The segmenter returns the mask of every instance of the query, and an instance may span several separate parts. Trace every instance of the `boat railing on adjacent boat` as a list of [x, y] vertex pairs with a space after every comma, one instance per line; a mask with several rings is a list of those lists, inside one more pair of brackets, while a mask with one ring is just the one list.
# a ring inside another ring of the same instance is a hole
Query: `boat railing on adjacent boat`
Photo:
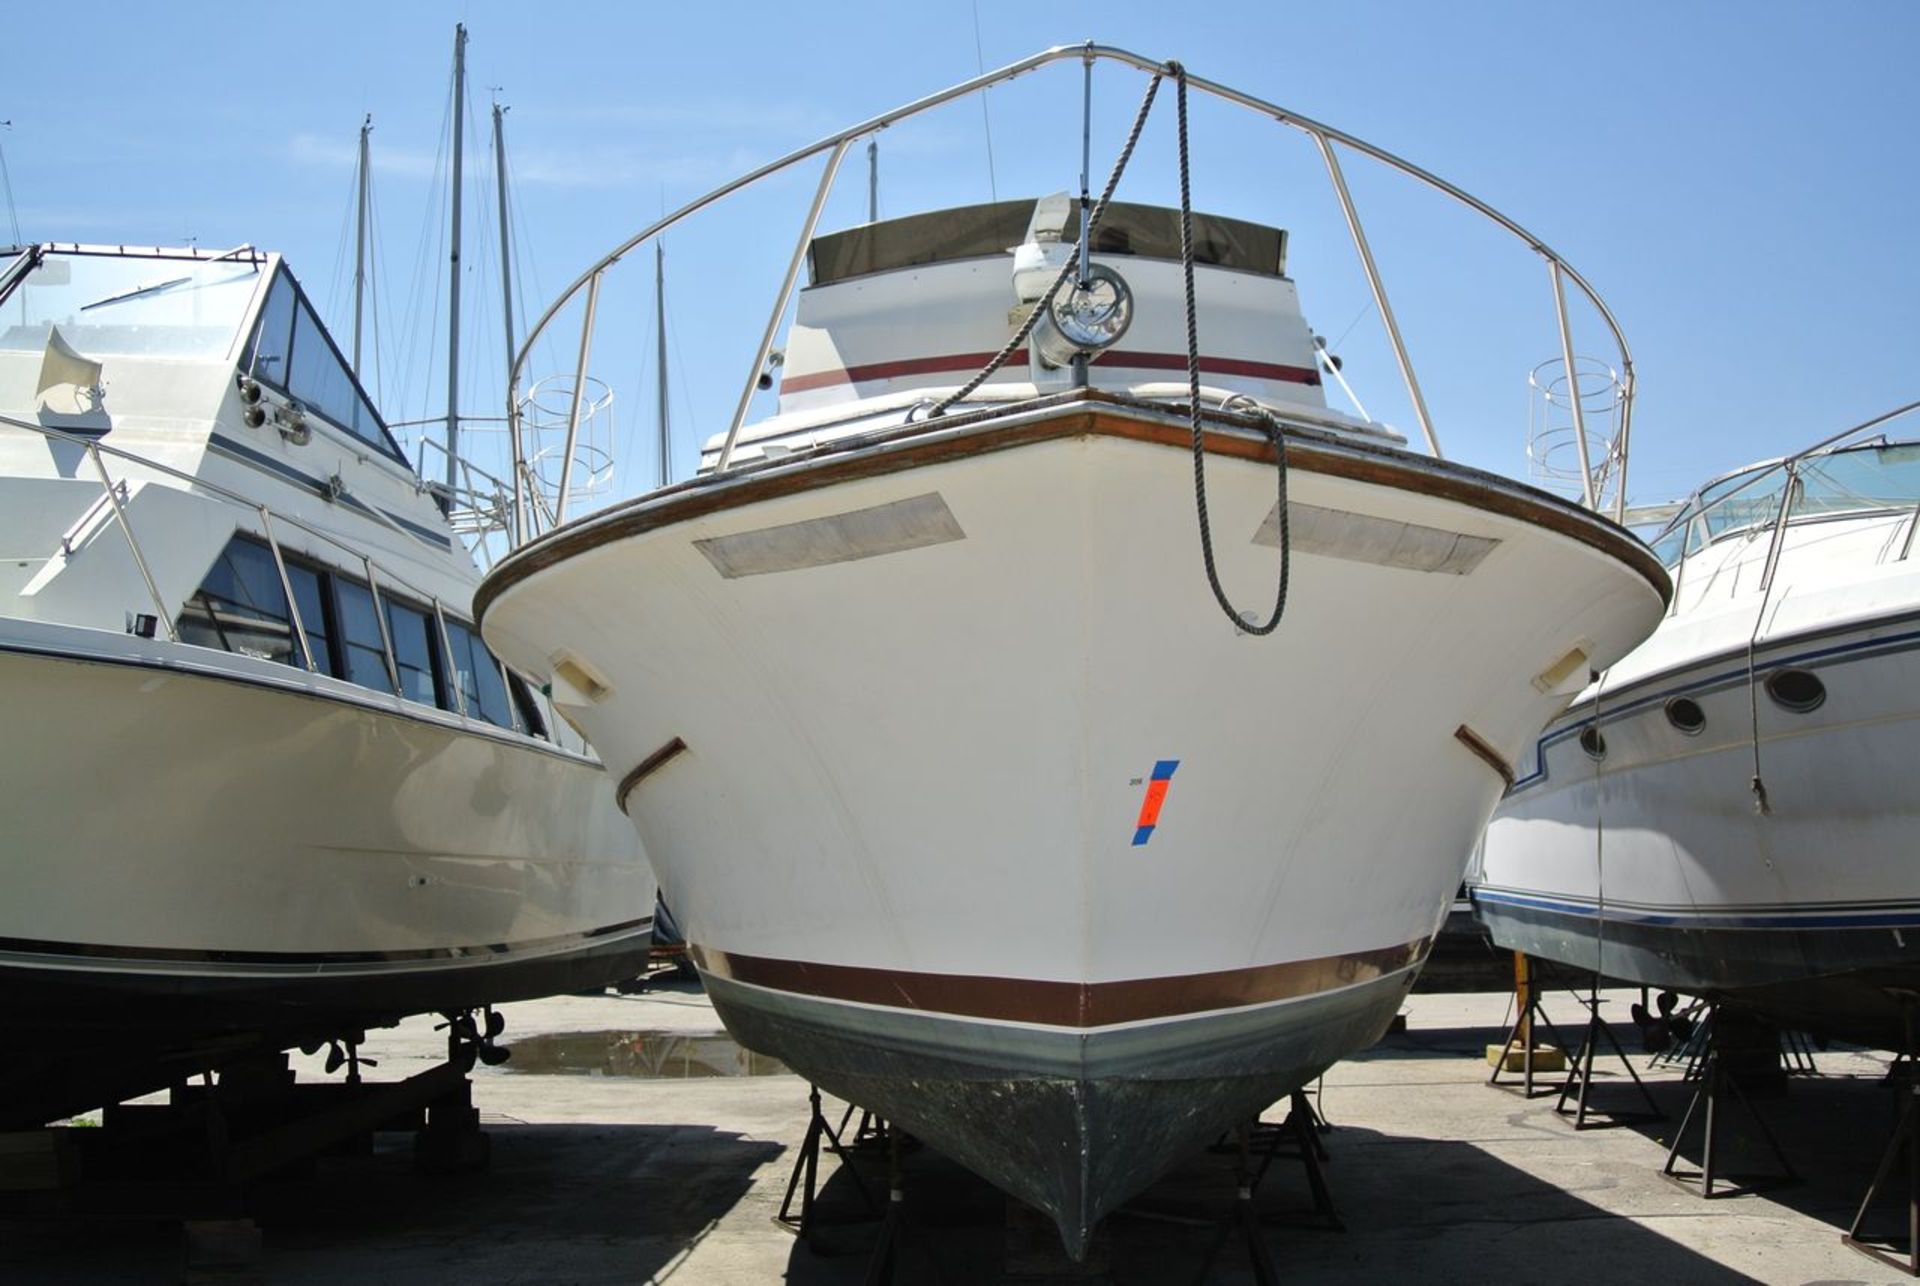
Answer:
[[[339, 550], [348, 564], [358, 563], [365, 574], [380, 632], [386, 672], [395, 692], [401, 691], [400, 671], [385, 608], [386, 596], [397, 589], [430, 606], [443, 655], [454, 656], [442, 598], [412, 583], [342, 537], [203, 478], [151, 458], [80, 435], [9, 416], [0, 416], [0, 425], [39, 434], [44, 439], [81, 450], [98, 478], [103, 494], [61, 538], [62, 555], [70, 559], [79, 552], [81, 538], [107, 520], [107, 511], [123, 534], [132, 559], [155, 610], [152, 625], [137, 621], [133, 628], [149, 636], [159, 629], [170, 641], [181, 642], [175, 619], [177, 608], [160, 591], [149, 560], [128, 513], [126, 486], [136, 472], [158, 474], [248, 513], [258, 525], [256, 534], [270, 551], [288, 613], [291, 635], [303, 667], [311, 673], [322, 672], [288, 573], [288, 560], [276, 530], [283, 524]], [[469, 710], [463, 684], [451, 683], [456, 712], [469, 719], [480, 715]], [[375, 506], [365, 508], [370, 517], [401, 535], [408, 534]], [[108, 456], [131, 466], [116, 473], [108, 468]], [[510, 690], [513, 682], [495, 657], [502, 684]]]
[[[1283, 106], [1122, 49], [1090, 43], [1055, 47], [843, 129], [724, 184], [650, 224], [595, 261], [557, 297], [523, 339], [510, 369], [507, 404], [513, 450], [513, 542], [517, 546], [566, 521], [570, 495], [564, 478], [553, 505], [535, 504], [541, 490], [523, 445], [521, 382], [534, 347], [570, 303], [585, 296], [579, 351], [582, 368], [591, 350], [603, 279], [629, 253], [718, 202], [817, 157], [825, 164], [719, 449], [712, 474], [743, 466], [733, 452], [757, 391], [769, 387], [770, 364], [777, 356], [776, 340], [800, 280], [800, 273], [842, 161], [856, 142], [923, 113], [1055, 64], [1079, 62], [1084, 69], [1080, 208], [1089, 207], [1093, 68], [1103, 62], [1177, 82], [1181, 98], [1183, 140], [1185, 93], [1190, 89], [1309, 136], [1318, 150], [1421, 434], [1434, 457], [1442, 454], [1429, 407], [1340, 161], [1341, 150], [1364, 157], [1449, 198], [1497, 225], [1545, 261], [1567, 379], [1581, 499], [1588, 508], [1622, 519], [1626, 506], [1626, 473], [1634, 383], [1633, 359], [1623, 332], [1602, 298], [1566, 260], [1516, 221], [1477, 197], [1393, 153]], [[1585, 419], [1566, 290], [1568, 281], [1589, 302], [1619, 349], [1620, 404], [1616, 433], [1610, 441], [1594, 443]], [[573, 459], [578, 409], [567, 425], [563, 460]], [[1079, 253], [1081, 282], [1087, 282], [1087, 247]], [[1335, 372], [1323, 350], [1318, 360]]]
[[1853, 426], [1792, 455], [1717, 478], [1695, 493], [1652, 542], [1656, 555], [1674, 574], [1674, 610], [1678, 609], [1687, 561], [1723, 539], [1766, 531], [1768, 542], [1759, 588], [1764, 593], [1772, 584], [1788, 528], [1796, 524], [1877, 513], [1910, 515], [1893, 560], [1904, 561], [1912, 554], [1916, 528], [1920, 526], [1920, 443], [1893, 441], [1884, 427], [1920, 409], [1920, 402], [1912, 402]]

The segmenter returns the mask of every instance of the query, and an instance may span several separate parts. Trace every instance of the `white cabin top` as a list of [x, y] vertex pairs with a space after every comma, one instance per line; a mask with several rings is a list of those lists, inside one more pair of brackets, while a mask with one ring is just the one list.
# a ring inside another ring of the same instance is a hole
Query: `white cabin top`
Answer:
[[[817, 236], [808, 249], [809, 284], [801, 291], [784, 351], [769, 374], [779, 382], [778, 413], [741, 434], [742, 460], [782, 445], [795, 449], [906, 414], [913, 405], [965, 385], [1009, 341], [1062, 265], [1078, 253], [1078, 211], [1065, 194], [920, 213]], [[1202, 400], [1247, 403], [1334, 430], [1400, 439], [1381, 427], [1328, 409], [1315, 342], [1286, 269], [1288, 236], [1282, 229], [1216, 215], [1192, 215]], [[1116, 201], [1097, 224], [1089, 262], [1120, 276], [1131, 303], [1125, 333], [1089, 361], [1087, 386], [1136, 397], [1183, 402], [1188, 398], [1186, 320], [1179, 211]], [[1075, 387], [1071, 365], [1051, 362], [1031, 338], [968, 400], [999, 403], [1042, 396]]]
[[[1003, 346], [1034, 300], [1016, 282], [1016, 251], [1029, 242], [1040, 201], [1015, 200], [906, 216], [817, 237], [809, 248], [810, 284], [800, 295], [779, 384], [782, 414], [895, 393], [954, 387], [970, 378]], [[1312, 340], [1285, 269], [1287, 233], [1249, 222], [1195, 213], [1193, 222], [1197, 290], [1203, 298], [1200, 366], [1204, 384], [1271, 404], [1325, 407]], [[1113, 392], [1183, 380], [1187, 363], [1178, 211], [1114, 202], [1096, 228], [1091, 260], [1119, 273], [1132, 291], [1134, 316], [1126, 335], [1091, 363], [1090, 384]], [[1047, 369], [1031, 343], [993, 377], [995, 387], [1022, 386], [1028, 395], [1068, 386], [1072, 375], [1064, 368]], [[1053, 243], [1068, 255], [1077, 250], [1079, 213], [1069, 206]]]

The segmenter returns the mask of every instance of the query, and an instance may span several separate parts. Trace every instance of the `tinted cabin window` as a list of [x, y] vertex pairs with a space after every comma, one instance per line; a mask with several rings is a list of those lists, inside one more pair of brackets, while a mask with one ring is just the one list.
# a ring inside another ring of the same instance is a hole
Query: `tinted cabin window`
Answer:
[[510, 676], [515, 709], [515, 729], [546, 739], [549, 734], [538, 704], [526, 682], [516, 673]]
[[402, 697], [428, 705], [452, 703], [440, 701], [436, 679], [440, 668], [437, 662], [438, 649], [434, 643], [435, 624], [429, 614], [387, 598], [385, 602], [395, 658], [399, 673]]
[[364, 687], [390, 693], [395, 691], [385, 663], [385, 649], [373, 596], [368, 586], [336, 576], [334, 582], [344, 679]]
[[295, 299], [292, 283], [284, 272], [276, 276], [265, 303], [252, 343], [248, 368], [256, 378], [284, 389], [289, 381], [292, 324]]
[[263, 545], [238, 536], [228, 544], [182, 612], [177, 624], [181, 641], [289, 664], [302, 664], [294, 646], [286, 599], [271, 552]]
[[448, 634], [453, 654], [453, 665], [469, 716], [482, 719], [501, 727], [514, 727], [513, 713], [500, 667], [479, 639], [462, 623], [448, 621]]
[[281, 391], [298, 403], [396, 460], [405, 459], [291, 276], [282, 268], [270, 289], [250, 344], [249, 368], [255, 377]]
[[330, 615], [328, 610], [322, 573], [305, 565], [289, 562], [287, 567], [288, 579], [292, 586], [302, 626], [318, 673], [336, 674]]

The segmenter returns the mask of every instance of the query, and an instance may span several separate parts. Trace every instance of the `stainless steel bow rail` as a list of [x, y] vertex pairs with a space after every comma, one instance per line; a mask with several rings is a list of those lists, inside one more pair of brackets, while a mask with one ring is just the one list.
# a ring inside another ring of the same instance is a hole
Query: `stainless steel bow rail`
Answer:
[[[1599, 294], [1566, 260], [1515, 220], [1453, 184], [1391, 152], [1310, 117], [1234, 88], [1188, 73], [1187, 86], [1310, 137], [1319, 151], [1428, 450], [1437, 457], [1442, 453], [1424, 393], [1342, 167], [1340, 149], [1363, 156], [1435, 190], [1498, 225], [1542, 258], [1547, 265], [1562, 357], [1568, 373], [1583, 500], [1589, 509], [1601, 510], [1612, 487], [1611, 509], [1616, 522], [1624, 517], [1634, 378], [1632, 355], [1621, 327]], [[734, 447], [796, 285], [805, 254], [846, 153], [855, 142], [955, 100], [990, 89], [1056, 63], [1080, 63], [1087, 71], [1105, 61], [1151, 75], [1166, 74], [1170, 65], [1120, 48], [1090, 43], [1054, 47], [858, 123], [772, 161], [709, 192], [652, 223], [595, 261], [553, 301], [528, 333], [513, 360], [508, 379], [507, 411], [512, 431], [514, 544], [519, 544], [566, 520], [569, 486], [564, 472], [551, 507], [544, 504], [523, 457], [520, 429], [520, 387], [532, 349], [566, 305], [586, 291], [586, 306], [578, 349], [580, 371], [591, 348], [601, 279], [631, 251], [721, 200], [822, 154], [826, 162], [727, 429], [714, 472], [730, 469]], [[1566, 297], [1568, 281], [1592, 304], [1619, 349], [1623, 405], [1617, 434], [1596, 466], [1588, 439]], [[564, 459], [572, 459], [578, 417], [569, 420]]]
[[[319, 669], [288, 574], [284, 551], [275, 533], [276, 522], [295, 528], [341, 551], [348, 563], [359, 563], [374, 601], [388, 678], [397, 694], [402, 690], [384, 603], [387, 585], [407, 590], [416, 600], [430, 604], [444, 655], [453, 656], [442, 599], [412, 584], [342, 538], [198, 476], [141, 455], [100, 443], [94, 439], [0, 414], [0, 425], [35, 433], [50, 441], [79, 449], [88, 458], [100, 480], [103, 494], [62, 538], [58, 555], [70, 559], [78, 553], [77, 536], [93, 528], [107, 506], [127, 542], [131, 556], [155, 610], [156, 623], [171, 641], [179, 642], [174, 606], [162, 595], [127, 511], [125, 488], [133, 473], [125, 470], [117, 480], [106, 466], [109, 455], [147, 472], [172, 478], [250, 513], [258, 524], [258, 533], [272, 554], [281, 589], [286, 598], [293, 640], [309, 673]], [[401, 535], [413, 537], [374, 506], [366, 507], [373, 519]], [[451, 683], [458, 714], [472, 719], [461, 684]], [[511, 691], [512, 683], [501, 665], [501, 682]]]

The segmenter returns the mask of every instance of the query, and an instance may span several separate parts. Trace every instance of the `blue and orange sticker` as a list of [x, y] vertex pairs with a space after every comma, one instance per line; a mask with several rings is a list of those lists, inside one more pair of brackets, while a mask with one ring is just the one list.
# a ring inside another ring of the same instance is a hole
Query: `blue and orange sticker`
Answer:
[[1178, 760], [1158, 760], [1148, 781], [1131, 846], [1141, 846], [1148, 843], [1157, 825], [1159, 816], [1170, 786], [1170, 781], [1179, 764]]

